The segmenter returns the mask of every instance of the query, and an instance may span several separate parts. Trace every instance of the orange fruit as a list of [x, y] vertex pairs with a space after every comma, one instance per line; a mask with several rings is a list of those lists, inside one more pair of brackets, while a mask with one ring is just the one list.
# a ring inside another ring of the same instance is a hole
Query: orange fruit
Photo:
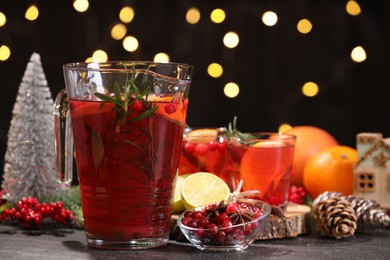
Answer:
[[314, 199], [323, 192], [328, 191], [340, 192], [344, 195], [351, 195], [353, 192], [353, 169], [354, 165], [357, 161], [357, 150], [347, 146], [338, 145], [336, 146], [326, 148], [321, 151], [308, 160], [305, 166], [303, 177], [303, 185], [308, 194]]
[[291, 179], [291, 185], [299, 186], [303, 186], [303, 173], [306, 162], [313, 156], [317, 153], [324, 149], [328, 147], [334, 146], [338, 144], [337, 140], [328, 132], [320, 128], [313, 126], [296, 126], [291, 129], [285, 132], [286, 133], [296, 135], [297, 139], [296, 140], [294, 155], [293, 169], [293, 173]]

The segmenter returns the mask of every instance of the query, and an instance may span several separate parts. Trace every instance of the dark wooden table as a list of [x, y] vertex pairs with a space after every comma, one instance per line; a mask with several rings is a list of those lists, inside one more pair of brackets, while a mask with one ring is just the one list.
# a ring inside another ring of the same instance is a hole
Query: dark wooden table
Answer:
[[53, 259], [57, 260], [68, 259], [102, 259], [106, 260], [115, 259], [167, 259], [171, 260], [178, 259], [240, 259], [244, 260], [264, 258], [269, 259], [347, 259], [390, 259], [390, 230], [378, 230], [368, 233], [361, 233], [349, 238], [340, 240], [324, 237], [314, 232], [294, 238], [276, 240], [258, 241], [242, 252], [219, 253], [203, 252], [193, 247], [189, 244], [172, 241], [166, 246], [154, 249], [135, 251], [115, 251], [90, 249], [86, 246], [84, 230], [63, 228], [59, 225], [47, 223], [40, 230], [32, 231], [26, 231], [15, 225], [0, 224], [0, 259], [21, 259], [36, 260]]

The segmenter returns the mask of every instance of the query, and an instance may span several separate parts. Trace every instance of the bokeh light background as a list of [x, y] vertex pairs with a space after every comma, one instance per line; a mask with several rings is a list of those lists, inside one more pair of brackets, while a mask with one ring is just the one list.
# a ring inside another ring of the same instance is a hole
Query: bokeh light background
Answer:
[[340, 143], [354, 147], [356, 134], [363, 131], [378, 132], [390, 137], [388, 80], [389, 38], [389, 2], [384, 0], [371, 1], [367, 0], [217, 0], [133, 0], [112, 1], [82, 0], [38, 0], [30, 1], [0, 0], [0, 99], [1, 109], [0, 134], [0, 173], [2, 173], [8, 130], [19, 85], [32, 52], [39, 53], [53, 98], [64, 86], [62, 70], [62, 64], [75, 61], [136, 60], [145, 60], [185, 62], [195, 66], [195, 70], [187, 119], [189, 125], [195, 127], [207, 127], [226, 126], [234, 116], [238, 116], [238, 128], [242, 131], [276, 131], [298, 125], [314, 125], [329, 131]]

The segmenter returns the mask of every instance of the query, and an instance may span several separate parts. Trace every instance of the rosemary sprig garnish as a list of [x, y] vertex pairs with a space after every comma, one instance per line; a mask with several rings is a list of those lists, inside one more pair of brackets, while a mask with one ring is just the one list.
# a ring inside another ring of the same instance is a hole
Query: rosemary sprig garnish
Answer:
[[134, 64], [132, 67], [129, 79], [129, 73], [127, 68], [125, 64], [122, 64], [126, 71], [126, 81], [125, 86], [120, 86], [117, 81], [114, 84], [114, 96], [102, 94], [104, 93], [95, 92], [94, 95], [102, 100], [109, 102], [114, 104], [117, 116], [116, 122], [115, 126], [116, 132], [119, 132], [121, 127], [126, 123], [128, 117], [132, 112], [128, 109], [133, 103], [140, 102], [142, 103], [142, 113], [133, 118], [128, 122], [133, 122], [141, 119], [147, 117], [156, 111], [158, 108], [157, 106], [153, 107], [147, 103], [147, 97], [151, 90], [150, 87], [146, 87], [148, 73], [144, 73], [141, 83], [141, 87], [139, 89], [136, 84], [136, 80], [139, 74], [137, 73]]
[[249, 133], [244, 133], [240, 132], [237, 128], [237, 116], [234, 116], [233, 121], [234, 122], [229, 122], [227, 129], [226, 127], [224, 128], [226, 137], [230, 140], [233, 139], [246, 144], [250, 144], [254, 142], [254, 138], [255, 139], [257, 138]]

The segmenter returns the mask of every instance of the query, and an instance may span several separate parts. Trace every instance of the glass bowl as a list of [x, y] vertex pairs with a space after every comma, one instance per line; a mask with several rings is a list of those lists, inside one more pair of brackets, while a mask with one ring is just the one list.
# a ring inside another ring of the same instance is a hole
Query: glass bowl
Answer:
[[[181, 214], [178, 218], [177, 223], [185, 237], [197, 248], [201, 250], [216, 251], [240, 251], [246, 249], [260, 234], [263, 230], [268, 220], [271, 210], [270, 204], [259, 200], [251, 200], [247, 199], [244, 201], [225, 204], [222, 202], [218, 204], [212, 204], [188, 210]], [[248, 218], [248, 214], [253, 217]]]

